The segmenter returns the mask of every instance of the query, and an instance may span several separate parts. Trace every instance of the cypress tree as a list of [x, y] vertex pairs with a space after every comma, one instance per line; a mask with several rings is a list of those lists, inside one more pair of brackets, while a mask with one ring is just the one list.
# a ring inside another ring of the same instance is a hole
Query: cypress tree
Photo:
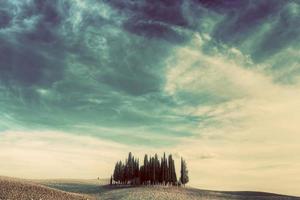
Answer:
[[159, 155], [155, 154], [154, 160], [154, 164], [155, 174], [154, 172], [155, 176], [155, 180], [154, 181], [156, 185], [159, 181], [160, 179], [160, 165], [159, 161], [158, 156]]
[[132, 181], [133, 177], [133, 173], [134, 169], [132, 168], [134, 168], [133, 163], [134, 165], [134, 157], [133, 157], [131, 152], [129, 152], [127, 162], [127, 168], [128, 172], [127, 177], [128, 175], [127, 179], [128, 181]]
[[181, 174], [180, 181], [185, 187], [185, 184], [189, 182], [188, 172], [186, 163], [181, 157]]
[[165, 168], [164, 161], [164, 157], [162, 157], [161, 160], [161, 183], [164, 184], [164, 179], [165, 175], [164, 174], [164, 166]]
[[129, 178], [129, 170], [128, 163], [128, 159], [126, 159], [124, 167], [124, 181], [127, 185]]
[[118, 165], [118, 161], [115, 165], [114, 172], [113, 173], [113, 177], [115, 181], [118, 181], [118, 173], [117, 175], [118, 171], [117, 169]]
[[122, 167], [122, 162], [120, 161], [116, 163], [113, 175], [113, 180], [117, 182], [121, 182], [122, 180], [122, 172], [123, 174]]
[[149, 165], [148, 156], [147, 153], [144, 157], [144, 183], [147, 183], [149, 179], [148, 180], [149, 176]]
[[169, 173], [168, 160], [165, 156], [164, 154], [165, 159], [164, 164], [165, 165], [164, 168], [164, 173], [165, 177], [164, 178], [165, 184], [168, 184], [169, 178]]
[[172, 158], [170, 154], [168, 157], [168, 167], [169, 165], [168, 170], [168, 180], [167, 180], [169, 184], [172, 182], [172, 171], [171, 173], [172, 169]]
[[155, 174], [154, 162], [154, 158], [152, 157], [150, 157], [150, 181], [151, 185], [154, 184]]
[[161, 178], [161, 184], [165, 184], [165, 159], [163, 156], [161, 159], [161, 169], [160, 167], [161, 171], [161, 176], [160, 174]]
[[175, 168], [175, 164], [171, 154], [169, 156], [169, 182], [174, 185], [175, 185], [175, 184], [177, 181], [176, 171]]
[[125, 168], [124, 164], [120, 161], [119, 166], [119, 174], [118, 172], [119, 176], [119, 181], [122, 183], [126, 182], [125, 181]]
[[141, 184], [144, 184], [145, 180], [144, 173], [145, 171], [144, 166], [141, 166], [140, 169], [140, 180]]
[[173, 168], [172, 175], [172, 181], [174, 185], [177, 184], [177, 178], [175, 164], [173, 159], [172, 164]]
[[135, 161], [135, 165], [134, 176], [135, 178], [139, 178], [140, 176], [139, 163], [139, 159], [136, 159]]

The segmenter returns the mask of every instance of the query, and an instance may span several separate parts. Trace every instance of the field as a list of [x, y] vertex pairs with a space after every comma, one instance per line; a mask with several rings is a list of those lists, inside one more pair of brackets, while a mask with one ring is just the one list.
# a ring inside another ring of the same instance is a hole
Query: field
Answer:
[[65, 179], [53, 180], [26, 180], [0, 177], [0, 200], [61, 200], [117, 200], [154, 200], [158, 199], [165, 200], [239, 200], [272, 200], [270, 199], [279, 200], [300, 200], [300, 198], [269, 193], [257, 192], [230, 192], [214, 191], [186, 188], [155, 186], [132, 187], [112, 186], [113, 187], [106, 185], [107, 180], [70, 180]]
[[87, 200], [88, 198], [83, 195], [68, 192], [46, 187], [42, 185], [37, 184], [33, 182], [25, 180], [11, 178], [5, 177], [0, 177], [0, 200], [56, 200], [60, 199], [67, 200]]

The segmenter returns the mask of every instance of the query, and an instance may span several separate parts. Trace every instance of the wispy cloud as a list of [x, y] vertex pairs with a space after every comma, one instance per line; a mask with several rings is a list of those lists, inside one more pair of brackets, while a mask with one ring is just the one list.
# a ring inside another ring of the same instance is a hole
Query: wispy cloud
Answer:
[[[221, 54], [208, 55], [199, 50], [201, 38], [196, 35], [191, 45], [176, 49], [174, 54], [168, 62], [170, 66], [167, 75], [168, 79], [165, 90], [183, 105], [177, 108], [177, 112], [201, 118], [206, 115], [207, 120], [199, 122], [195, 138], [183, 140], [182, 144], [178, 146], [178, 151], [190, 159], [195, 183], [203, 186], [227, 189], [235, 188], [256, 190], [277, 191], [285, 193], [293, 193], [296, 189], [295, 184], [300, 181], [297, 177], [300, 158], [297, 154], [300, 150], [297, 142], [300, 138], [298, 125], [299, 113], [299, 85], [282, 85], [274, 82], [271, 75], [260, 70], [265, 67], [250, 63], [251, 67], [246, 67], [240, 60], [227, 55]], [[203, 90], [207, 95], [214, 94], [214, 96], [209, 96], [206, 102], [203, 102]], [[203, 155], [212, 155], [206, 160], [198, 159]], [[241, 60], [248, 61], [247, 57]], [[282, 181], [276, 181], [277, 177]], [[282, 186], [282, 182], [288, 183]], [[232, 50], [228, 49], [230, 55]], [[182, 93], [189, 94], [183, 96]], [[238, 53], [239, 57], [243, 55]]]

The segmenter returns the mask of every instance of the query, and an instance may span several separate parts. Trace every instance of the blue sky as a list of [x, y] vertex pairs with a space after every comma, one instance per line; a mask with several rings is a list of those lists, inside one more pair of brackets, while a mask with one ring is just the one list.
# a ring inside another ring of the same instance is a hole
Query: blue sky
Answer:
[[0, 2], [0, 158], [1, 164], [0, 175], [41, 178], [68, 177], [88, 178], [100, 176], [108, 176], [115, 161], [131, 151], [137, 154], [171, 152], [178, 158], [183, 155], [188, 162], [191, 176], [191, 185], [212, 189], [245, 190], [261, 190], [299, 195], [297, 187], [300, 183], [299, 175], [300, 151], [298, 142], [300, 138], [298, 124], [300, 103], [299, 66], [300, 4], [295, 0], [247, 0], [243, 1], [173, 0], [150, 1], [58, 0], [9, 0]]

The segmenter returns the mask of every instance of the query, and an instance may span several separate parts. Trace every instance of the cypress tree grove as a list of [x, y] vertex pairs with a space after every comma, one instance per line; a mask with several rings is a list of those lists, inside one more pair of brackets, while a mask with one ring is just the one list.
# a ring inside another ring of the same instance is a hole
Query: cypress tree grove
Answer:
[[[118, 161], [115, 165], [114, 171], [111, 180], [111, 184], [113, 180], [117, 183], [122, 184], [137, 184], [150, 185], [148, 184], [155, 185], [159, 184], [166, 185], [177, 185], [177, 177], [175, 168], [175, 164], [171, 153], [167, 158], [165, 152], [159, 160], [157, 153], [153, 156], [149, 156], [145, 154], [142, 167], [139, 164], [139, 160], [134, 157], [130, 151], [127, 158], [123, 164], [122, 161]], [[182, 158], [181, 160], [181, 173], [180, 182], [184, 185], [189, 181], [187, 168], [186, 163]]]

